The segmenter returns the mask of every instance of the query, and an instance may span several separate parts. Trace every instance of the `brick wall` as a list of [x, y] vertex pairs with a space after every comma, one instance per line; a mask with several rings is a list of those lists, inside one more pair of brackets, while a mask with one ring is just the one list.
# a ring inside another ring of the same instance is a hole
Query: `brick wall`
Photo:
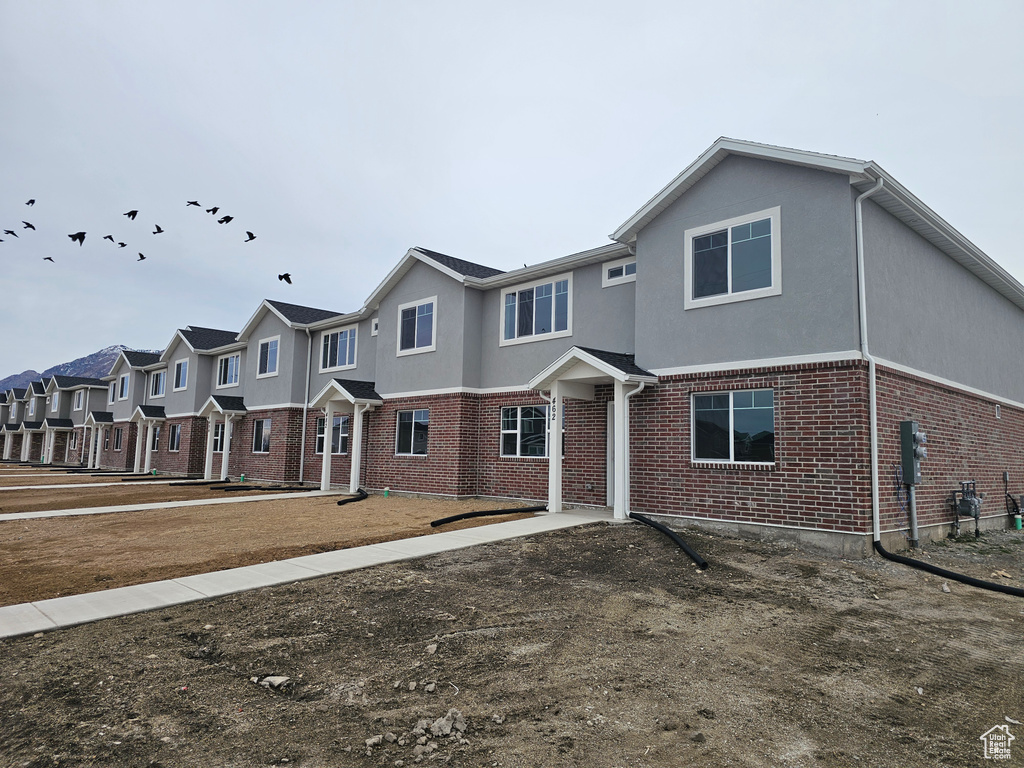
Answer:
[[[205, 468], [204, 463], [207, 420], [199, 417], [183, 417], [185, 418], [168, 419], [160, 424], [161, 429], [158, 447], [151, 455], [151, 468], [163, 473], [186, 475], [187, 474], [202, 474]], [[181, 433], [178, 451], [169, 451], [171, 427], [180, 424]], [[146, 440], [146, 430], [142, 429], [142, 439]], [[145, 455], [141, 466], [145, 466]], [[134, 462], [134, 451], [132, 455]]]
[[[234, 423], [233, 437], [230, 448], [229, 475], [234, 478], [244, 474], [247, 479], [283, 482], [298, 482], [301, 447], [302, 410], [295, 408], [284, 409], [253, 411]], [[269, 453], [253, 453], [253, 438], [255, 421], [271, 418], [271, 436]], [[219, 473], [221, 454], [214, 455], [214, 475]]]
[[[317, 420], [325, 416], [319, 409], [310, 409], [307, 413], [306, 441], [304, 451], [304, 466], [303, 477], [306, 482], [319, 484], [322, 477], [322, 469], [323, 453], [315, 453], [317, 428]], [[333, 454], [331, 458], [331, 486], [348, 486], [350, 478], [351, 458], [351, 450], [354, 440], [352, 429], [352, 417], [350, 413], [348, 452], [341, 454]], [[363, 414], [363, 468], [365, 474], [366, 460], [366, 449], [369, 432], [369, 417], [373, 414]], [[326, 430], [325, 444], [330, 447], [330, 427]]]
[[[138, 433], [138, 424], [131, 422], [119, 422], [112, 425], [104, 426], [99, 429], [100, 439], [98, 447], [100, 468], [132, 472], [134, 468], [135, 452], [135, 446]], [[115, 450], [115, 431], [119, 427], [122, 431], [121, 451]], [[109, 447], [104, 450], [105, 437], [109, 432]], [[145, 464], [144, 454], [142, 460], [142, 468]]]

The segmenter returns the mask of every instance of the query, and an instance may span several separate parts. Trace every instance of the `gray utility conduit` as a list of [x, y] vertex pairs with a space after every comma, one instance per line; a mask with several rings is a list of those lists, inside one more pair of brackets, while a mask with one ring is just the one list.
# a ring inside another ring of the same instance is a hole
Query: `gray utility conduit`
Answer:
[[433, 527], [465, 519], [486, 516], [547, 511], [547, 505], [539, 505], [539, 506], [516, 508], [509, 508], [489, 510], [475, 511], [459, 514], [433, 521], [429, 524]]
[[361, 501], [367, 498], [368, 494], [361, 487], [357, 489], [357, 495], [344, 499], [338, 501], [336, 505], [340, 506]]
[[666, 526], [647, 517], [636, 513], [630, 512], [629, 517], [647, 525], [663, 533], [673, 540], [698, 566], [702, 570], [708, 569], [709, 565], [707, 561], [685, 543], [685, 542], [677, 533]]
[[880, 555], [889, 560], [923, 570], [936, 575], [980, 588], [1012, 595], [1024, 598], [1024, 589], [997, 583], [977, 579], [945, 569], [917, 560], [888, 552], [879, 541], [875, 539], [874, 548]]

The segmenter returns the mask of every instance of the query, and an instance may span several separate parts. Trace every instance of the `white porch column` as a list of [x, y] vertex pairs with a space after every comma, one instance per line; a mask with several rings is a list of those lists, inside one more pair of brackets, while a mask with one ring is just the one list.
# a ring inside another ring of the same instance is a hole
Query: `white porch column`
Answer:
[[92, 468], [98, 469], [100, 465], [100, 453], [102, 445], [102, 438], [103, 430], [98, 425], [94, 425], [93, 430], [93, 438], [94, 448]]
[[223, 432], [222, 447], [221, 480], [228, 480], [229, 454], [231, 446], [231, 429], [232, 417], [229, 415], [225, 415]]
[[72, 432], [67, 434], [65, 442], [65, 452], [63, 460], [65, 464], [69, 463], [70, 455], [71, 436], [76, 433], [72, 429]]
[[328, 401], [325, 410], [324, 439], [322, 460], [321, 481], [321, 490], [326, 491], [330, 489], [330, 484], [332, 457], [333, 419], [335, 413], [333, 401]]
[[55, 433], [53, 429], [47, 428], [44, 433], [41, 459], [41, 463], [46, 464], [52, 464], [52, 455], [54, 444]]
[[22, 433], [23, 437], [21, 451], [21, 461], [24, 462], [28, 461], [29, 451], [31, 444], [31, 433], [26, 431]]
[[4, 460], [10, 460], [12, 447], [13, 439], [12, 433], [6, 431], [4, 440], [5, 440], [4, 444], [3, 457]]
[[562, 509], [562, 438], [561, 432], [563, 399], [560, 393], [559, 382], [555, 381], [551, 387], [551, 402], [549, 407], [548, 422], [549, 483], [548, 513], [560, 513]]
[[142, 453], [144, 438], [143, 440], [142, 428], [144, 422], [140, 421], [138, 424], [136, 432], [136, 446], [133, 472], [136, 474], [140, 473], [142, 469]]
[[351, 422], [349, 426], [350, 455], [351, 463], [350, 473], [349, 492], [353, 494], [358, 491], [361, 477], [361, 456], [362, 448], [363, 416], [370, 406], [363, 404], [355, 404]]
[[[89, 441], [87, 445], [83, 445], [83, 450], [86, 455], [86, 462], [85, 466], [90, 469], [94, 468], [97, 429], [95, 425], [89, 427]], [[83, 439], [85, 439], [85, 433], [83, 430]]]
[[144, 471], [148, 475], [151, 469], [153, 445], [154, 427], [155, 422], [151, 420], [147, 420], [146, 439], [145, 454]]
[[626, 500], [626, 468], [625, 387], [623, 381], [615, 380], [614, 385], [614, 408], [613, 412], [614, 428], [614, 487], [613, 518], [622, 520], [627, 519]]
[[214, 437], [216, 421], [214, 415], [212, 414], [208, 416], [208, 433], [206, 439], [206, 448], [204, 474], [204, 480], [212, 480], [213, 464], [213, 457]]

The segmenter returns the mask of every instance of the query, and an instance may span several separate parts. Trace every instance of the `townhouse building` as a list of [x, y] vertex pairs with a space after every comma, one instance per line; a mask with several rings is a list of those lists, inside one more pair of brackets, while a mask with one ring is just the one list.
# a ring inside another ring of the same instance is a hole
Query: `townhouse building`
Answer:
[[[946, 532], [952, 519], [950, 500], [962, 479], [1002, 500], [1004, 471], [1009, 489], [1024, 492], [1024, 451], [1015, 438], [1024, 422], [1024, 385], [1012, 364], [1024, 344], [1024, 287], [874, 162], [721, 138], [615, 230], [607, 245], [506, 272], [422, 248], [411, 248], [357, 310], [339, 313], [266, 299], [238, 333], [191, 327], [177, 331], [162, 354], [123, 353], [109, 374], [108, 403], [88, 413], [83, 424], [100, 433], [97, 466], [220, 477], [237, 477], [459, 497], [505, 497], [608, 507], [621, 519], [631, 510], [764, 535], [790, 535], [852, 554], [868, 551], [872, 536], [898, 547], [907, 526], [906, 496], [900, 476], [900, 422], [914, 420], [929, 436], [930, 450], [915, 497], [922, 538]], [[33, 390], [8, 392], [3, 451], [33, 455]], [[1001, 525], [1007, 516], [1000, 500], [984, 503], [983, 525]], [[103, 430], [123, 429], [114, 450]]]

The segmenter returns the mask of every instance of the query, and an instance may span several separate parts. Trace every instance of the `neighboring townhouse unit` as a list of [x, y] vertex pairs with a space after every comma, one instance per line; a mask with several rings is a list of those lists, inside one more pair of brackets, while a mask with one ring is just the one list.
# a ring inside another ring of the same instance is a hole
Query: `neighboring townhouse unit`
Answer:
[[26, 389], [18, 388], [12, 388], [5, 393], [7, 409], [3, 425], [4, 442], [2, 456], [5, 461], [20, 461], [23, 442], [23, 436], [19, 429], [24, 418]]
[[45, 381], [46, 400], [45, 415], [43, 420], [44, 436], [43, 463], [80, 463], [82, 456], [81, 447], [83, 443], [85, 419], [91, 402], [101, 403], [108, 387], [102, 380], [85, 377], [74, 377], [55, 375]]
[[117, 470], [139, 471], [139, 423], [138, 408], [145, 403], [149, 381], [149, 371], [160, 363], [160, 354], [154, 353], [123, 350], [115, 360], [108, 375], [102, 379], [108, 385], [106, 403], [96, 404], [86, 417], [85, 424], [93, 434], [89, 441], [96, 453], [86, 460], [89, 466]]

